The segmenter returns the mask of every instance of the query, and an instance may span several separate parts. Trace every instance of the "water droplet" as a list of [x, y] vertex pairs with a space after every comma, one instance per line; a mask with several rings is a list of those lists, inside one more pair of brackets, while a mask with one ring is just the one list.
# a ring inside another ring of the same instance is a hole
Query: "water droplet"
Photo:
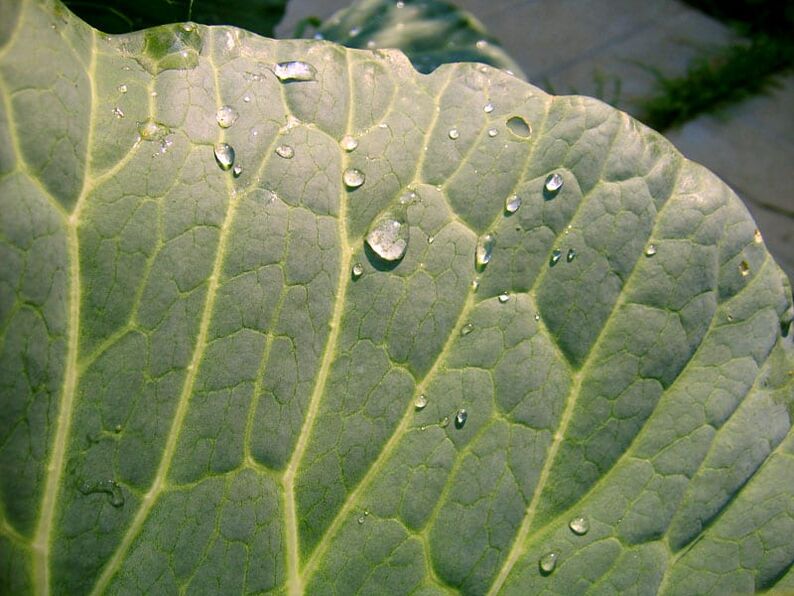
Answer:
[[223, 128], [228, 128], [232, 126], [238, 118], [239, 116], [238, 112], [232, 107], [228, 105], [225, 105], [217, 109], [216, 116], [216, 120], [219, 126]]
[[562, 253], [559, 249], [554, 249], [552, 252], [549, 263], [551, 267], [555, 265], [560, 261]]
[[295, 153], [294, 150], [291, 146], [287, 145], [280, 145], [276, 147], [275, 152], [278, 156], [286, 159], [292, 159]]
[[577, 516], [570, 520], [569, 525], [570, 530], [578, 535], [582, 535], [586, 534], [589, 530], [590, 525], [588, 519], [583, 516]]
[[501, 303], [505, 303], [509, 301], [510, 300], [510, 296], [508, 292], [502, 292], [498, 297], [498, 301]]
[[363, 273], [364, 269], [363, 270], [363, 265], [359, 262], [358, 262], [353, 265], [352, 270], [352, 275], [354, 279], [358, 279]]
[[536, 313], [534, 316], [535, 321], [540, 321], [540, 314]]
[[365, 522], [365, 518], [362, 514], [362, 516], [359, 516], [357, 520], [358, 524], [361, 525]]
[[116, 118], [120, 119], [124, 118], [125, 114], [124, 113], [120, 107], [114, 107], [112, 110], [113, 115], [117, 117]]
[[382, 259], [392, 262], [401, 259], [406, 253], [409, 238], [408, 233], [408, 226], [389, 215], [385, 215], [375, 223], [368, 233], [366, 239], [367, 245]]
[[475, 253], [475, 263], [478, 268], [483, 268], [491, 261], [495, 242], [495, 237], [489, 233], [478, 238]]
[[449, 130], [448, 134], [449, 138], [453, 140], [457, 140], [459, 138], [460, 134], [457, 128], [453, 128]]
[[234, 177], [238, 177], [242, 174], [243, 170], [242, 166], [238, 164], [233, 166], [232, 172], [234, 176]]
[[513, 116], [507, 120], [506, 125], [511, 132], [516, 135], [523, 138], [528, 138], [531, 134], [531, 128], [524, 118], [517, 116]]
[[433, 236], [428, 236], [427, 241], [428, 244], [433, 244], [434, 240], [435, 242], [435, 237]]
[[404, 1], [400, 0], [398, 0], [395, 5], [395, 7], [399, 9], [404, 8], [405, 4]]
[[124, 429], [123, 428], [121, 424], [117, 424], [114, 428], [115, 433], [122, 433], [120, 432]]
[[754, 242], [760, 245], [763, 241], [763, 237], [761, 232], [759, 229], [755, 229], [754, 234]]
[[125, 84], [120, 84], [117, 88], [118, 92], [123, 94], [127, 93], [128, 89], [128, 86]]
[[476, 292], [477, 292], [478, 288], [479, 288], [480, 282], [478, 278], [476, 278], [472, 280], [471, 285], [473, 291]]
[[358, 142], [353, 136], [349, 135], [345, 135], [340, 141], [340, 145], [345, 151], [350, 152], [354, 151], [358, 146]]
[[483, 39], [479, 40], [475, 43], [476, 48], [481, 49], [483, 49], [487, 47], [488, 43], [486, 40]]
[[488, 131], [488, 136], [492, 138], [497, 136], [498, 134], [498, 130], [494, 128], [490, 128]]
[[275, 64], [273, 70], [276, 77], [282, 82], [301, 81], [311, 81], [315, 80], [317, 70], [310, 64], [300, 61], [288, 61]]
[[459, 409], [455, 417], [455, 426], [459, 429], [463, 427], [467, 421], [468, 415], [467, 411], [464, 409]]
[[576, 256], [576, 250], [572, 248], [570, 248], [567, 253], [566, 257], [566, 261], [570, 263], [571, 262], [573, 261]]
[[369, 49], [373, 49], [377, 47], [375, 40], [368, 40], [366, 46]]
[[650, 257], [654, 256], [657, 252], [657, 248], [654, 244], [650, 244], [646, 249], [644, 253], [646, 257]]
[[494, 105], [489, 102], [484, 105], [483, 110], [486, 113], [490, 113], [494, 111]]
[[243, 101], [246, 103], [248, 103], [252, 100], [251, 99], [250, 95], [246, 95], [243, 97]]
[[130, 55], [137, 61], [152, 75], [167, 70], [195, 69], [199, 62], [199, 56], [203, 43], [198, 28], [194, 26], [188, 30], [180, 25], [166, 25], [146, 30], [144, 34], [144, 51]]
[[472, 323], [468, 322], [470, 323], [467, 323], [461, 328], [460, 333], [461, 336], [465, 336], [469, 334], [473, 331], [474, 327]]
[[449, 416], [445, 416], [439, 419], [439, 426], [442, 428], [446, 428], [449, 424], [450, 421]]
[[323, 34], [319, 32], [318, 32], [314, 34], [313, 39], [318, 40], [324, 40], [325, 38]]
[[740, 262], [739, 266], [739, 270], [742, 276], [745, 277], [749, 275], [750, 273], [750, 267], [747, 261], [744, 260]]
[[511, 214], [516, 212], [519, 208], [521, 206], [522, 200], [520, 196], [513, 194], [515, 195], [508, 196], [505, 200], [505, 211]]
[[427, 397], [422, 393], [415, 398], [414, 402], [414, 406], [418, 411], [426, 407], [428, 403]]
[[545, 191], [549, 193], [556, 193], [562, 188], [564, 181], [561, 175], [555, 172], [551, 174], [546, 178], [544, 186]]
[[171, 131], [165, 126], [151, 120], [143, 122], [139, 122], [137, 127], [138, 133], [142, 139], [146, 141], [163, 140]]
[[414, 190], [409, 190], [400, 196], [398, 200], [401, 205], [409, 205], [413, 203], [417, 200], [418, 196]]
[[350, 29], [349, 34], [352, 38], [360, 34], [362, 28], [358, 27], [354, 27]]
[[365, 176], [363, 172], [355, 168], [347, 168], [343, 173], [343, 181], [345, 185], [349, 188], [357, 188], [363, 185], [365, 181]]
[[554, 570], [557, 564], [558, 558], [558, 554], [555, 552], [549, 552], [539, 559], [539, 566], [540, 570], [543, 575], [547, 575], [551, 574]]
[[120, 507], [124, 505], [125, 500], [123, 492], [118, 483], [113, 480], [109, 479], [108, 480], [92, 481], [94, 482], [87, 481], [82, 483], [79, 487], [79, 491], [84, 495], [99, 493], [106, 493], [108, 501], [113, 507]]
[[232, 167], [235, 157], [234, 149], [229, 145], [225, 143], [217, 143], [214, 147], [214, 155], [221, 169], [228, 170]]

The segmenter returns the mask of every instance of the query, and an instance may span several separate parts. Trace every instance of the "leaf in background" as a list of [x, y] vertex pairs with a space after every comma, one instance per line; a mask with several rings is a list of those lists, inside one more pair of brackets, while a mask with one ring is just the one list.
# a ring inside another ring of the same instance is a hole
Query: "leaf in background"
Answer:
[[66, 0], [65, 4], [89, 24], [106, 33], [126, 33], [150, 27], [182, 21], [193, 21], [208, 25], [232, 25], [244, 28], [264, 36], [273, 37], [275, 27], [282, 19], [286, 10], [287, 0], [115, 0], [108, 2], [101, 0]]
[[739, 199], [708, 171], [682, 158], [665, 139], [601, 102], [579, 97], [553, 97], [491, 66], [449, 65], [420, 76], [400, 52], [351, 50], [326, 42], [269, 40], [231, 28], [173, 25], [119, 37], [100, 35], [56, 3], [27, 1], [3, 4], [0, 43], [0, 593], [434, 593], [541, 592], [734, 593], [794, 587], [794, 453], [790, 290]]
[[484, 63], [510, 71], [519, 77], [525, 78], [520, 67], [501, 47], [496, 39], [489, 35], [482, 24], [471, 14], [450, 4], [437, 0], [398, 1], [388, 0], [355, 0], [352, 4], [333, 15], [318, 29], [317, 36], [353, 48], [394, 48], [403, 51], [411, 61], [416, 69], [423, 73], [430, 73], [442, 64], [467, 61]]

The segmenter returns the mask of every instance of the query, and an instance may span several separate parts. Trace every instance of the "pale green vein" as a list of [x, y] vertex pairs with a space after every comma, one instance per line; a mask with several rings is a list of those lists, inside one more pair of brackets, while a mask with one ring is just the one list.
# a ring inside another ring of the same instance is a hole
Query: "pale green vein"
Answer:
[[[206, 348], [209, 325], [212, 317], [226, 251], [226, 246], [240, 197], [234, 192], [233, 183], [230, 176], [225, 177], [229, 201], [220, 234], [212, 272], [209, 278], [205, 301], [200, 321], [198, 335], [186, 376], [159, 465], [151, 486], [141, 500], [141, 505], [129, 527], [115, 551], [105, 566], [91, 593], [97, 595], [105, 591], [110, 581], [119, 569], [128, 551], [162, 492], [166, 487], [166, 479], [176, 448], [181, 429], [187, 412], [190, 399]], [[217, 69], [214, 68], [216, 97], [219, 87], [217, 77]], [[221, 106], [220, 97], [216, 98]]]

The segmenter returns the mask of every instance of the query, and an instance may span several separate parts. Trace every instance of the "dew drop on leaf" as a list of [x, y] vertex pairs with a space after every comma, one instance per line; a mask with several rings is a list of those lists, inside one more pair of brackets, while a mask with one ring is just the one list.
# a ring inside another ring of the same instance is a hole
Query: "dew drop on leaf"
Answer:
[[84, 495], [88, 495], [98, 493], [106, 493], [108, 501], [112, 506], [117, 508], [123, 506], [125, 501], [124, 495], [121, 488], [118, 483], [113, 480], [109, 479], [90, 482], [90, 481], [83, 482], [79, 487], [79, 491]]
[[235, 177], [239, 177], [242, 173], [243, 169], [241, 165], [238, 164], [233, 166], [232, 172], [234, 176]]
[[578, 535], [582, 535], [586, 534], [589, 530], [590, 525], [588, 519], [583, 516], [577, 516], [570, 520], [569, 525], [571, 531]]
[[739, 270], [742, 276], [745, 277], [749, 275], [750, 273], [750, 267], [747, 261], [744, 260], [740, 262], [739, 266]]
[[494, 111], [494, 106], [492, 103], [488, 102], [488, 103], [484, 105], [483, 110], [486, 113], [490, 113]]
[[295, 153], [293, 148], [288, 145], [278, 145], [275, 150], [275, 153], [280, 157], [285, 159], [289, 159], [293, 158]]
[[128, 89], [127, 85], [125, 84], [120, 84], [117, 88], [118, 92], [123, 94], [126, 93], [127, 93]]
[[455, 426], [459, 429], [463, 427], [467, 421], [468, 415], [467, 411], [464, 409], [459, 409], [455, 417]]
[[521, 197], [515, 194], [514, 194], [505, 198], [505, 211], [510, 214], [514, 213], [518, 210], [521, 205], [522, 201]]
[[353, 265], [352, 270], [352, 275], [353, 279], [358, 279], [363, 273], [363, 265], [359, 262], [358, 262]]
[[495, 238], [493, 234], [488, 233], [478, 238], [478, 239], [475, 251], [475, 263], [478, 268], [483, 268], [492, 260], [493, 250], [495, 243]]
[[112, 110], [113, 115], [117, 118], [120, 119], [124, 118], [125, 115], [123, 111], [120, 107], [116, 106]]
[[507, 292], [502, 292], [498, 297], [498, 301], [501, 303], [505, 303], [509, 301], [510, 299], [510, 294]]
[[457, 128], [453, 128], [449, 130], [448, 134], [449, 138], [453, 140], [457, 140], [459, 138], [460, 134], [458, 129]]
[[554, 570], [557, 564], [558, 558], [558, 554], [555, 552], [549, 552], [540, 558], [539, 562], [539, 566], [540, 570], [543, 575], [547, 575], [551, 574]]
[[544, 185], [544, 189], [549, 193], [556, 193], [562, 188], [564, 181], [561, 175], [555, 172], [549, 175], [546, 179]]
[[524, 118], [517, 116], [513, 116], [507, 120], [506, 125], [511, 132], [517, 136], [524, 138], [528, 138], [531, 133], [531, 128]]
[[552, 252], [549, 262], [550, 266], [552, 266], [552, 267], [557, 264], [560, 260], [562, 255], [561, 251], [558, 249], [554, 249]]
[[349, 188], [357, 188], [363, 185], [365, 181], [365, 176], [363, 172], [355, 168], [347, 168], [343, 173], [343, 181], [345, 185]]
[[439, 426], [442, 428], [446, 428], [449, 424], [450, 420], [448, 416], [443, 416], [439, 421]]
[[229, 170], [233, 165], [235, 157], [235, 151], [228, 143], [217, 143], [214, 147], [214, 154], [217, 162], [222, 170]]
[[223, 128], [228, 128], [232, 126], [238, 118], [239, 116], [238, 112], [232, 107], [228, 105], [225, 105], [217, 109], [216, 116], [216, 120], [219, 126]]
[[646, 249], [644, 253], [646, 257], [650, 257], [654, 256], [657, 252], [657, 248], [654, 244], [650, 244]]
[[358, 146], [358, 142], [353, 136], [349, 135], [344, 135], [340, 141], [340, 145], [342, 149], [348, 152], [354, 151]]
[[288, 61], [275, 64], [273, 70], [276, 77], [282, 82], [301, 81], [311, 81], [315, 80], [316, 74], [316, 69], [310, 64], [300, 61]]
[[488, 136], [492, 138], [497, 136], [498, 134], [498, 130], [495, 128], [490, 128], [488, 131]]
[[570, 263], [571, 262], [573, 261], [577, 254], [575, 249], [571, 248], [570, 248], [567, 253], [566, 257], [566, 261]]
[[759, 229], [755, 229], [754, 234], [754, 242], [760, 245], [763, 241], [763, 237], [761, 232]]
[[460, 334], [461, 336], [465, 336], [469, 334], [473, 331], [473, 324], [469, 322], [464, 325], [461, 329]]
[[389, 215], [385, 215], [373, 225], [367, 235], [366, 240], [367, 245], [383, 260], [391, 262], [401, 259], [405, 254], [408, 244], [408, 226]]
[[476, 278], [472, 280], [471, 285], [473, 291], [476, 292], [479, 288], [480, 283], [478, 278]]
[[414, 406], [418, 411], [426, 407], [428, 403], [427, 397], [422, 393], [415, 398], [414, 402]]

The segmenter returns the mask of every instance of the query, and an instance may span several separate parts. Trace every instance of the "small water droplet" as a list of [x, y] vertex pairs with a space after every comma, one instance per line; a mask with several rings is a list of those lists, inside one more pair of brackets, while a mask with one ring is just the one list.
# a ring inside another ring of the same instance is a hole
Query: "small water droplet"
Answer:
[[517, 136], [524, 138], [528, 138], [531, 134], [531, 128], [525, 119], [519, 116], [513, 116], [507, 120], [506, 125], [511, 132]]
[[125, 84], [120, 84], [117, 88], [118, 92], [123, 94], [127, 93], [128, 89], [128, 86]]
[[117, 424], [114, 428], [114, 431], [118, 434], [119, 432], [120, 434], [123, 429], [122, 425], [121, 424]]
[[435, 242], [435, 237], [433, 236], [428, 236], [427, 241], [428, 244], [433, 244], [434, 240]]
[[560, 261], [562, 253], [559, 249], [554, 249], [552, 252], [549, 263], [551, 267], [555, 265]]
[[539, 566], [540, 570], [543, 575], [547, 575], [551, 574], [554, 570], [557, 564], [558, 558], [558, 554], [555, 552], [549, 552], [539, 559]]
[[418, 411], [426, 407], [428, 403], [427, 397], [422, 393], [415, 398], [414, 402], [414, 406]]
[[239, 177], [242, 173], [243, 169], [241, 165], [238, 164], [233, 166], [232, 172], [234, 176], [235, 177]]
[[505, 303], [509, 301], [510, 300], [510, 296], [508, 292], [502, 292], [498, 297], [498, 301], [501, 303]]
[[739, 270], [742, 276], [745, 277], [749, 275], [750, 273], [750, 267], [747, 261], [744, 260], [740, 262], [739, 266]]
[[216, 116], [216, 120], [219, 126], [223, 128], [228, 128], [232, 126], [238, 118], [239, 116], [238, 112], [232, 107], [228, 105], [225, 105], [217, 109]]
[[377, 47], [375, 40], [368, 40], [366, 46], [369, 49], [373, 49]]
[[498, 134], [498, 130], [495, 128], [490, 128], [488, 131], [488, 136], [492, 138], [497, 136]]
[[534, 316], [534, 320], [536, 321], [540, 321], [540, 316], [537, 312]]
[[357, 522], [360, 525], [364, 524], [365, 520], [365, 518], [363, 515], [358, 517]]
[[366, 239], [367, 244], [380, 258], [391, 262], [399, 260], [405, 255], [409, 239], [408, 232], [408, 226], [387, 214], [375, 223], [368, 233]]
[[544, 186], [545, 191], [549, 193], [556, 193], [562, 188], [564, 181], [561, 175], [555, 172], [556, 173], [549, 174], [545, 181]]
[[590, 525], [588, 519], [583, 516], [577, 516], [570, 520], [569, 525], [570, 530], [578, 535], [582, 535], [586, 534], [589, 530]]
[[288, 61], [275, 64], [273, 70], [276, 77], [282, 82], [301, 81], [311, 81], [315, 80], [317, 70], [310, 64], [300, 61]]
[[453, 128], [449, 130], [448, 134], [449, 138], [453, 140], [457, 140], [459, 138], [460, 134], [458, 129], [457, 128]]
[[117, 508], [123, 506], [125, 501], [124, 495], [122, 490], [118, 483], [111, 479], [106, 480], [94, 481], [93, 482], [87, 481], [82, 483], [79, 487], [79, 491], [84, 495], [99, 493], [105, 493], [109, 502], [112, 506]]
[[570, 248], [567, 253], [566, 257], [566, 261], [570, 263], [571, 262], [573, 261], [576, 256], [576, 250], [572, 248]]
[[395, 7], [399, 9], [404, 8], [405, 4], [404, 1], [400, 0], [398, 0], [395, 5]]
[[654, 256], [657, 252], [657, 247], [653, 244], [649, 244], [644, 253], [646, 257], [650, 257]]
[[363, 273], [364, 269], [363, 270], [363, 265], [359, 262], [358, 262], [353, 265], [352, 270], [352, 275], [354, 279], [358, 279]]
[[355, 168], [347, 168], [343, 173], [343, 181], [345, 185], [349, 188], [357, 188], [363, 185], [365, 181], [365, 174], [361, 171]]
[[470, 323], [467, 323], [461, 328], [460, 333], [461, 336], [465, 336], [469, 334], [473, 331], [474, 327], [472, 323], [468, 322]]
[[755, 229], [754, 234], [754, 242], [760, 245], [763, 241], [763, 237], [761, 232], [759, 229]]
[[413, 203], [417, 200], [417, 195], [415, 191], [410, 190], [401, 195], [398, 200], [401, 205], [409, 205]]
[[488, 44], [486, 40], [483, 39], [479, 40], [475, 43], [476, 48], [481, 49], [482, 49], [486, 48]]
[[482, 269], [492, 260], [493, 250], [495, 243], [495, 236], [489, 233], [482, 236], [478, 239], [475, 251], [475, 263], [478, 268]]
[[494, 105], [489, 102], [484, 105], [483, 110], [486, 113], [490, 113], [494, 111]]
[[349, 36], [354, 37], [360, 34], [362, 28], [358, 27], [354, 27], [349, 30]]
[[450, 421], [449, 416], [443, 416], [443, 417], [439, 419], [439, 426], [442, 428], [446, 428], [449, 424]]
[[235, 155], [234, 149], [228, 143], [217, 143], [214, 147], [214, 154], [218, 164], [224, 170], [229, 170], [234, 163]]
[[278, 156], [285, 159], [289, 159], [293, 158], [294, 154], [294, 150], [291, 146], [287, 145], [280, 145], [276, 147], [275, 152]]
[[314, 34], [313, 39], [318, 40], [324, 40], [325, 38], [323, 34], [319, 32], [318, 32]]
[[354, 151], [358, 146], [358, 142], [353, 136], [349, 135], [345, 135], [340, 141], [340, 145], [345, 151], [350, 152]]
[[243, 97], [243, 101], [246, 103], [248, 103], [252, 100], [251, 99], [250, 95], [246, 95]]
[[117, 106], [112, 109], [112, 113], [116, 118], [120, 119], [124, 118], [125, 114], [121, 108]]
[[467, 411], [464, 409], [459, 409], [456, 414], [455, 419], [455, 426], [459, 429], [463, 427], [467, 421], [468, 415]]
[[515, 195], [508, 196], [505, 200], [505, 211], [511, 214], [516, 212], [519, 208], [521, 206], [522, 200], [520, 196], [513, 194]]

